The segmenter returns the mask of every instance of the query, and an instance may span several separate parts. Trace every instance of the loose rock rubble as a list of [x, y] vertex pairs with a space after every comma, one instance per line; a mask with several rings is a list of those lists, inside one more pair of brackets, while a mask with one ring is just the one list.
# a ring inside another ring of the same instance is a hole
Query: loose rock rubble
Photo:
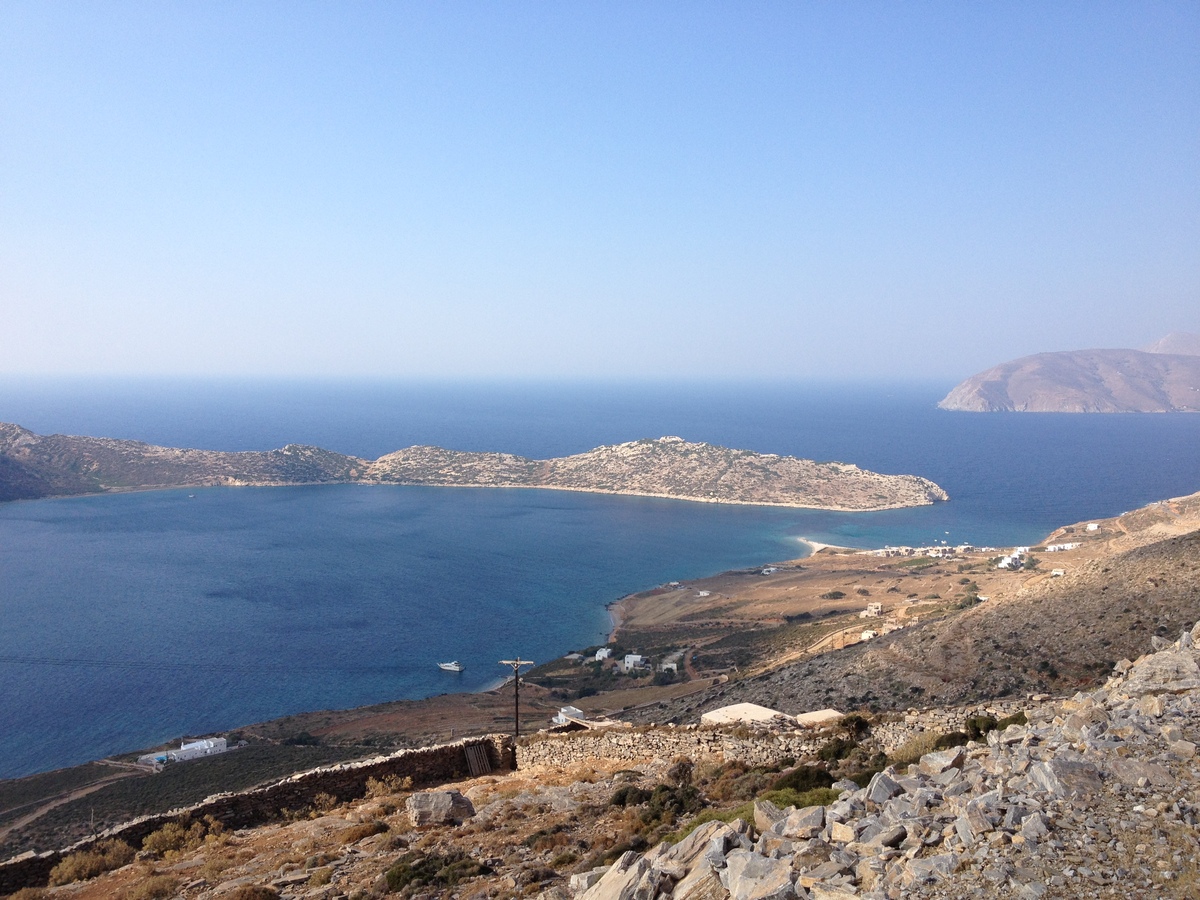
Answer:
[[1133, 663], [1122, 661], [1103, 689], [1030, 710], [1027, 723], [988, 734], [987, 741], [930, 753], [905, 771], [885, 769], [864, 786], [840, 781], [840, 799], [827, 806], [782, 810], [760, 801], [752, 822], [707, 822], [675, 846], [663, 845], [641, 856], [629, 852], [608, 869], [573, 878], [572, 889], [578, 900], [626, 900], [671, 897], [675, 900], [765, 900], [861, 898], [954, 898], [974, 896], [1010, 896], [1027, 900], [1064, 897], [1200, 897], [1200, 766], [1195, 759], [1200, 732], [1200, 667], [1197, 663], [1198, 626], [1172, 644], [1158, 640], [1158, 651]]

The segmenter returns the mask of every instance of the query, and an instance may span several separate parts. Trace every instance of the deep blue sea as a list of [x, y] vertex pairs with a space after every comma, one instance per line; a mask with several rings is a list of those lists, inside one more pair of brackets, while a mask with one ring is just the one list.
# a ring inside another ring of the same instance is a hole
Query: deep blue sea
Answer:
[[[497, 661], [518, 654], [538, 661], [601, 642], [610, 624], [604, 605], [626, 593], [665, 582], [802, 555], [801, 537], [853, 546], [949, 541], [1003, 546], [1035, 541], [1057, 525], [1116, 514], [1154, 500], [1200, 490], [1200, 416], [986, 415], [942, 412], [934, 406], [950, 385], [744, 384], [740, 385], [442, 384], [24, 380], [0, 383], [0, 418], [39, 431], [126, 437], [167, 445], [239, 450], [307, 443], [371, 458], [416, 443], [550, 458], [614, 442], [669, 434], [760, 451], [853, 462], [878, 471], [924, 475], [945, 487], [952, 502], [918, 509], [854, 514], [719, 505], [546, 491], [354, 486], [180, 490], [0, 504], [0, 777], [13, 777], [303, 710], [344, 707], [486, 687], [504, 674]], [[434, 664], [455, 657], [467, 667], [461, 676], [442, 673]]]

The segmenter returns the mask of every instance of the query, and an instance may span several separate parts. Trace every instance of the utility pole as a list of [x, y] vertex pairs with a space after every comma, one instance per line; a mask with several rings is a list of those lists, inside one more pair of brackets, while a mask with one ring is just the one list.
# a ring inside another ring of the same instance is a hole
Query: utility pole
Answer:
[[519, 656], [515, 659], [511, 660], [501, 660], [498, 664], [511, 666], [514, 674], [514, 740], [519, 738], [519, 696], [520, 670], [522, 666], [534, 665], [533, 661], [521, 660]]

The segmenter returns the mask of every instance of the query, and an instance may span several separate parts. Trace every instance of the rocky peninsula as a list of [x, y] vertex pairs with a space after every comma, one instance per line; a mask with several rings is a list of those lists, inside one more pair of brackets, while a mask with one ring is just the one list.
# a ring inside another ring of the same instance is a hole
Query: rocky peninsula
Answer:
[[938, 404], [942, 409], [979, 412], [1015, 411], [1020, 412], [1200, 412], [1200, 337], [1175, 333], [1141, 350], [1123, 349], [1102, 349], [1040, 353], [1006, 362], [988, 369], [961, 382]]
[[706, 502], [814, 508], [845, 511], [866, 511], [926, 505], [950, 499], [940, 486], [919, 476], [879, 474], [843, 462], [823, 462], [686, 441], [676, 436], [607, 445], [567, 457], [539, 460], [504, 453], [459, 451], [419, 445], [387, 454], [373, 461], [295, 443], [272, 451], [229, 452], [162, 447], [135, 441], [64, 435], [41, 436], [14, 424], [0, 423], [0, 501], [187, 486], [282, 485], [341, 483], [477, 487], [535, 488], [658, 497]]

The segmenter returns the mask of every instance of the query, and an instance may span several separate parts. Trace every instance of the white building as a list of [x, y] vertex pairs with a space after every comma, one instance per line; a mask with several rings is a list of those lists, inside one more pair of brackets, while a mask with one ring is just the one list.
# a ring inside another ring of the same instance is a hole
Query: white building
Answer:
[[639, 654], [627, 654], [624, 659], [624, 668], [626, 672], [635, 668], [643, 668], [649, 665], [648, 660], [643, 656]]
[[558, 714], [552, 718], [552, 722], [556, 725], [566, 725], [572, 720], [581, 720], [586, 718], [585, 713], [581, 710], [572, 706], [566, 706], [561, 708]]
[[594, 659], [598, 662], [602, 661], [611, 657], [613, 651], [609, 648], [601, 648], [596, 651]]
[[139, 764], [161, 766], [169, 762], [181, 762], [223, 753], [228, 750], [227, 741], [225, 737], [219, 737], [182, 742], [179, 750], [166, 750], [140, 756], [137, 760]]
[[882, 615], [882, 603], [878, 602], [872, 602], [874, 603], [869, 603], [864, 611], [860, 612], [860, 618], [874, 618]]
[[1095, 523], [1088, 523], [1086, 526], [1086, 531], [1091, 532], [1097, 532], [1100, 528], [1099, 524]]

